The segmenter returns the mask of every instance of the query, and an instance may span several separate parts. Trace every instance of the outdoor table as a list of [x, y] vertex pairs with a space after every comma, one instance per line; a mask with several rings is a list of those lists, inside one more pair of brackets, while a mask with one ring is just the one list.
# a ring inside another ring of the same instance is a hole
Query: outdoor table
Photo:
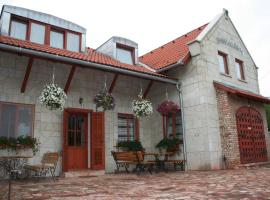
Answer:
[[16, 178], [22, 173], [23, 165], [28, 161], [26, 160], [32, 157], [30, 156], [23, 156], [17, 155], [13, 156], [13, 155], [11, 156], [0, 156], [0, 168], [3, 168], [5, 172], [9, 175], [9, 179], [8, 196], [8, 200], [10, 200], [11, 194], [11, 180], [12, 178]]

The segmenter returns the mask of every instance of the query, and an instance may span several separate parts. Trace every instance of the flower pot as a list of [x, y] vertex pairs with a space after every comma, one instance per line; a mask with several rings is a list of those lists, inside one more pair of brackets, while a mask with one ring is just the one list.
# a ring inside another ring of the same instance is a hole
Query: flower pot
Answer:
[[33, 157], [33, 152], [31, 148], [24, 146], [19, 146], [15, 148], [17, 149], [15, 150], [16, 149], [5, 148], [1, 148], [0, 146], [0, 157], [7, 157], [11, 156], [10, 157], [14, 156], [29, 157]]

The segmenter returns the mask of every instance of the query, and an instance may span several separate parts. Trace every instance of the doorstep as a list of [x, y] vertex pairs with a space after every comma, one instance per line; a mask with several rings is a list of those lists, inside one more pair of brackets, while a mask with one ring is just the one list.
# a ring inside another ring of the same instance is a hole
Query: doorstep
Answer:
[[62, 175], [62, 177], [66, 178], [79, 177], [84, 178], [89, 177], [93, 177], [100, 176], [105, 174], [105, 170], [92, 170], [88, 169], [90, 170], [84, 170], [72, 171], [64, 172]]

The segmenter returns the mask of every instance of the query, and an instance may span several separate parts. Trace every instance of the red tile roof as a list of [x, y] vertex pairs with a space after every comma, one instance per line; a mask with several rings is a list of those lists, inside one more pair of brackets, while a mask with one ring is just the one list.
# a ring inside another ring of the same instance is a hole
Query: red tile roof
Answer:
[[139, 58], [140, 62], [141, 62], [156, 70], [161, 69], [170, 65], [177, 63], [177, 61], [182, 60], [185, 64], [190, 57], [188, 45], [187, 44], [195, 39], [202, 31], [208, 24], [206, 24], [190, 32], [185, 34], [170, 42], [144, 55]]
[[118, 68], [126, 69], [129, 70], [148, 74], [156, 76], [164, 76], [162, 75], [154, 72], [142, 66], [138, 66], [126, 64], [120, 62], [110, 57], [95, 51], [94, 49], [88, 48], [87, 49], [86, 53], [74, 52], [68, 50], [55, 48], [51, 47], [47, 45], [44, 45], [33, 43], [29, 41], [21, 40], [13, 38], [6, 36], [0, 36], [0, 43], [23, 48], [34, 50], [47, 53], [66, 57], [85, 61], [112, 66]]
[[270, 99], [259, 94], [254, 93], [249, 91], [244, 90], [222, 83], [215, 81], [213, 83], [216, 88], [221, 89], [233, 94], [249, 99], [260, 102], [267, 104], [270, 104]]

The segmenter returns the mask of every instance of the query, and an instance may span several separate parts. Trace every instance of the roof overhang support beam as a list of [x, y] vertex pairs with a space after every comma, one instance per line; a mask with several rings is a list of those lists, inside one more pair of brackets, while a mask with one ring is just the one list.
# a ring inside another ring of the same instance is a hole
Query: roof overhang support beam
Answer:
[[108, 92], [109, 93], [111, 94], [112, 93], [114, 88], [116, 84], [116, 82], [119, 76], [118, 72], [117, 74], [115, 74], [109, 89]]
[[77, 67], [75, 65], [71, 65], [73, 66], [71, 67], [69, 75], [66, 83], [65, 86], [64, 90], [66, 94], [67, 94], [70, 87], [71, 82], [75, 73]]
[[21, 93], [24, 93], [29, 79], [33, 64], [34, 59], [33, 57], [29, 57], [28, 63], [25, 73], [23, 81], [21, 87]]
[[153, 80], [149, 80], [151, 81], [149, 82], [145, 91], [143, 95], [143, 99], [145, 99], [147, 96], [153, 84]]
[[39, 51], [9, 45], [1, 43], [0, 44], [0, 49], [10, 52], [17, 53], [21, 54], [19, 55], [33, 56], [36, 58], [50, 60], [55, 62], [59, 62], [69, 64], [75, 65], [92, 69], [97, 69], [110, 72], [122, 74], [130, 76], [137, 77], [150, 80], [167, 83], [175, 85], [179, 84], [179, 81], [176, 79], [169, 78], [148, 73], [139, 72], [137, 71], [133, 71], [126, 69], [118, 67], [102, 64], [77, 59], [65, 57], [65, 56], [56, 55]]

